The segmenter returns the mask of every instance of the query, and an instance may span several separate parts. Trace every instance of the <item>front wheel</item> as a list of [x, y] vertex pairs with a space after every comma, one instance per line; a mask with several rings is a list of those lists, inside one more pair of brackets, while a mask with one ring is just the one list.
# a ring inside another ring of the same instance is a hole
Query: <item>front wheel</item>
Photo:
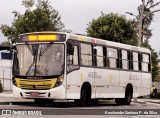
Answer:
[[88, 87], [83, 87], [81, 90], [81, 94], [80, 101], [82, 106], [90, 105], [91, 101], [91, 93], [90, 89], [86, 88]]
[[85, 86], [83, 86], [81, 90], [80, 99], [75, 99], [74, 101], [76, 105], [82, 106], [86, 106], [91, 104], [91, 89], [90, 91], [89, 87]]

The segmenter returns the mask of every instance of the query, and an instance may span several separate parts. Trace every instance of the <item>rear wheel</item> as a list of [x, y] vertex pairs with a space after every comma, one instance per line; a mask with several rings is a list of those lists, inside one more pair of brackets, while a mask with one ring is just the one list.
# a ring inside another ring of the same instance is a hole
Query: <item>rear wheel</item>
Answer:
[[130, 105], [132, 98], [133, 91], [131, 86], [128, 86], [126, 87], [125, 98], [117, 98], [115, 99], [116, 103], [116, 104], [121, 105]]

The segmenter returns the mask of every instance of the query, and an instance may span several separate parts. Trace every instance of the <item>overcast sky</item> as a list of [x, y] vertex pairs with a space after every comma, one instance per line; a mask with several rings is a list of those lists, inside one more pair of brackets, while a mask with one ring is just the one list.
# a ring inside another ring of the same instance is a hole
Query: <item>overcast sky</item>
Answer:
[[[137, 15], [137, 6], [141, 4], [141, 0], [49, 0], [53, 8], [57, 10], [61, 16], [61, 19], [64, 24], [66, 29], [70, 29], [75, 33], [87, 34], [86, 33], [87, 24], [94, 18], [98, 18], [101, 14], [101, 11], [107, 14], [111, 12], [125, 15], [125, 12], [131, 12]], [[21, 0], [1, 0], [0, 9], [0, 25], [2, 24], [6, 24], [11, 25], [11, 24], [13, 20], [13, 16], [12, 11], [17, 10], [15, 11], [20, 11], [20, 13], [24, 13], [25, 9], [21, 4]], [[152, 46], [156, 51], [160, 50], [160, 12], [156, 12], [155, 15], [154, 21], [150, 27], [153, 31], [152, 30], [153, 35], [150, 40], [150, 43]], [[4, 41], [7, 38], [3, 36], [1, 32], [0, 33], [0, 42]], [[131, 19], [135, 17], [126, 14], [126, 17]], [[156, 7], [152, 10], [160, 9], [160, 5]], [[160, 1], [160, 0], [153, 0], [156, 2]]]

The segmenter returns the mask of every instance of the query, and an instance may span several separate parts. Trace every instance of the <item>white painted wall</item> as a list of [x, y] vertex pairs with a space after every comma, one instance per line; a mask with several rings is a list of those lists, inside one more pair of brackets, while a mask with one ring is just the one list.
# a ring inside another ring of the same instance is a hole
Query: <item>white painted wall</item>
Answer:
[[12, 60], [0, 59], [0, 82], [1, 82], [3, 86], [3, 90], [12, 90]]

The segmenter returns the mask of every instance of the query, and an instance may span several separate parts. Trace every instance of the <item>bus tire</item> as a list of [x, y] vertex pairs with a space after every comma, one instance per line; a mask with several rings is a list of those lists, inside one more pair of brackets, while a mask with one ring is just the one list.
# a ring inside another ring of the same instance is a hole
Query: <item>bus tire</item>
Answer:
[[124, 101], [125, 106], [126, 105], [130, 105], [132, 99], [133, 91], [133, 90], [131, 86], [127, 86], [126, 89]]
[[132, 99], [133, 91], [131, 86], [127, 86], [126, 89], [125, 94], [125, 98], [116, 98], [115, 100], [117, 105], [130, 105]]
[[80, 103], [83, 107], [84, 106], [90, 105], [91, 101], [91, 91], [89, 87], [85, 86], [83, 86], [81, 90]]

